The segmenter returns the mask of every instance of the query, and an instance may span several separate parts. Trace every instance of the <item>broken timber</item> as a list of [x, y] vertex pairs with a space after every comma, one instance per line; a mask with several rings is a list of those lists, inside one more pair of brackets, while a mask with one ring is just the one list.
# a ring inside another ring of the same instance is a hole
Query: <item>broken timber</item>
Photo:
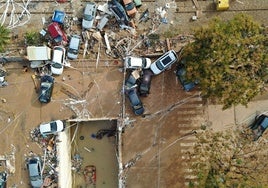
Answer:
[[81, 98], [77, 96], [72, 93], [64, 87], [63, 88], [62, 86], [60, 91], [67, 95], [69, 97], [73, 99], [78, 100]]
[[192, 0], [196, 8], [196, 17], [199, 18], [201, 14], [202, 10], [201, 12], [201, 7], [197, 0]]

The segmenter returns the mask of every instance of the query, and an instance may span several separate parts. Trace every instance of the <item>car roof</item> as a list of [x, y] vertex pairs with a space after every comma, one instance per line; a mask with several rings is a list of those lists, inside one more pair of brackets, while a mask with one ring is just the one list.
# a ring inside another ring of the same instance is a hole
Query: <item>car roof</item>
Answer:
[[130, 56], [126, 57], [126, 60], [127, 66], [141, 66], [142, 64], [142, 58]]
[[[47, 122], [49, 123], [44, 123], [40, 124], [39, 128], [41, 133], [46, 134], [44, 133], [55, 132], [60, 131], [64, 129], [64, 125], [62, 121], [60, 120], [54, 120], [56, 121]], [[53, 129], [56, 128], [56, 130]]]
[[30, 159], [29, 158], [28, 164], [30, 176], [35, 176], [39, 175], [38, 166], [40, 165], [40, 161], [39, 157], [34, 157]]
[[166, 65], [170, 63], [170, 61], [173, 61], [177, 59], [177, 56], [175, 51], [173, 50], [171, 50], [167, 52], [161, 56], [158, 60], [161, 60], [162, 61], [164, 65]]
[[52, 76], [48, 75], [43, 75], [41, 78], [41, 82], [54, 82], [54, 78]]
[[260, 123], [260, 124], [265, 130], [268, 126], [268, 117], [266, 115], [262, 115], [263, 118], [261, 122]]
[[153, 73], [151, 70], [147, 69], [146, 68], [143, 72], [142, 82], [144, 82], [149, 83], [151, 80]]
[[52, 19], [53, 22], [57, 22], [63, 24], [64, 22], [65, 16], [65, 12], [59, 10], [55, 10], [53, 14]]
[[84, 12], [85, 13], [91, 13], [96, 10], [96, 4], [92, 2], [88, 2], [86, 5]]
[[60, 36], [58, 35], [63, 36], [63, 33], [58, 24], [59, 23], [54, 22], [52, 23], [48, 26], [48, 30], [50, 34], [53, 38]]
[[73, 35], [70, 42], [69, 47], [72, 49], [77, 49], [79, 46], [80, 41], [80, 37], [77, 35]]
[[55, 46], [53, 52], [53, 57], [52, 61], [58, 63], [60, 63], [61, 65], [65, 51], [65, 49], [61, 47], [57, 46]]
[[138, 96], [135, 89], [133, 89], [129, 91], [128, 94], [130, 100], [132, 105], [135, 106], [142, 103], [141, 102], [141, 101]]

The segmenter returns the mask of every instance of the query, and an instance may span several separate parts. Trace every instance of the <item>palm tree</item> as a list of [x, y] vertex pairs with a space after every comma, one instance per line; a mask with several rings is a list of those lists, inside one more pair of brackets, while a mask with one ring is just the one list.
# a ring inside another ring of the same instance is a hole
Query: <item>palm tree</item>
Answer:
[[0, 52], [4, 52], [5, 50], [5, 46], [9, 43], [10, 35], [10, 30], [9, 30], [5, 27], [4, 26], [0, 26]]

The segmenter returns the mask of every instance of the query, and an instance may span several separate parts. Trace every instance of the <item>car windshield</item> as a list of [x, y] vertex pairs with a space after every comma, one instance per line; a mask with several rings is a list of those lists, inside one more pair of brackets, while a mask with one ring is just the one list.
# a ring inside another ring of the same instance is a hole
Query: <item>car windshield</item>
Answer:
[[137, 110], [143, 107], [140, 105], [136, 105], [132, 107], [136, 110]]
[[131, 66], [131, 58], [128, 58], [127, 61], [128, 66]]
[[63, 40], [62, 36], [58, 35], [60, 36], [58, 36], [55, 38], [54, 39], [55, 42], [57, 43], [62, 41]]
[[36, 176], [32, 176], [30, 177], [31, 181], [35, 181], [40, 179], [41, 177], [37, 175]]
[[51, 87], [51, 83], [46, 82], [42, 82], [41, 85], [42, 88], [44, 89], [48, 88], [47, 89]]
[[57, 130], [57, 126], [56, 122], [51, 122], [50, 124], [51, 128], [51, 132], [56, 132]]
[[142, 58], [142, 63], [143, 67], [147, 67], [147, 62], [145, 58]]
[[93, 20], [93, 17], [94, 16], [85, 14], [84, 17], [84, 19], [89, 21]]
[[73, 49], [69, 49], [69, 52], [75, 54], [79, 53], [78, 52], [78, 50]]
[[157, 60], [156, 65], [159, 70], [163, 70], [164, 68], [164, 67], [159, 60], [158, 62]]
[[149, 89], [147, 85], [143, 84], [140, 85], [140, 90], [144, 91], [145, 92], [149, 91]]
[[261, 125], [265, 130], [268, 126], [268, 117], [267, 117], [262, 121]]
[[58, 69], [62, 68], [62, 65], [60, 63], [54, 63], [53, 62], [52, 67], [56, 68], [60, 68]]
[[126, 10], [128, 10], [128, 11], [133, 9], [134, 7], [134, 3], [129, 3], [125, 5]]

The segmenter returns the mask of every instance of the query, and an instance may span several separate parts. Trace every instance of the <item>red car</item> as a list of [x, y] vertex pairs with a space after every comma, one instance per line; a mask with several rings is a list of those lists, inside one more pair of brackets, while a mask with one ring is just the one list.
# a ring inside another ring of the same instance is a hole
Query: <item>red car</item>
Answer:
[[52, 38], [53, 38], [56, 43], [58, 43], [63, 42], [61, 41], [67, 42], [67, 37], [66, 35], [60, 27], [60, 25], [56, 22], [52, 22], [48, 27], [48, 32]]

